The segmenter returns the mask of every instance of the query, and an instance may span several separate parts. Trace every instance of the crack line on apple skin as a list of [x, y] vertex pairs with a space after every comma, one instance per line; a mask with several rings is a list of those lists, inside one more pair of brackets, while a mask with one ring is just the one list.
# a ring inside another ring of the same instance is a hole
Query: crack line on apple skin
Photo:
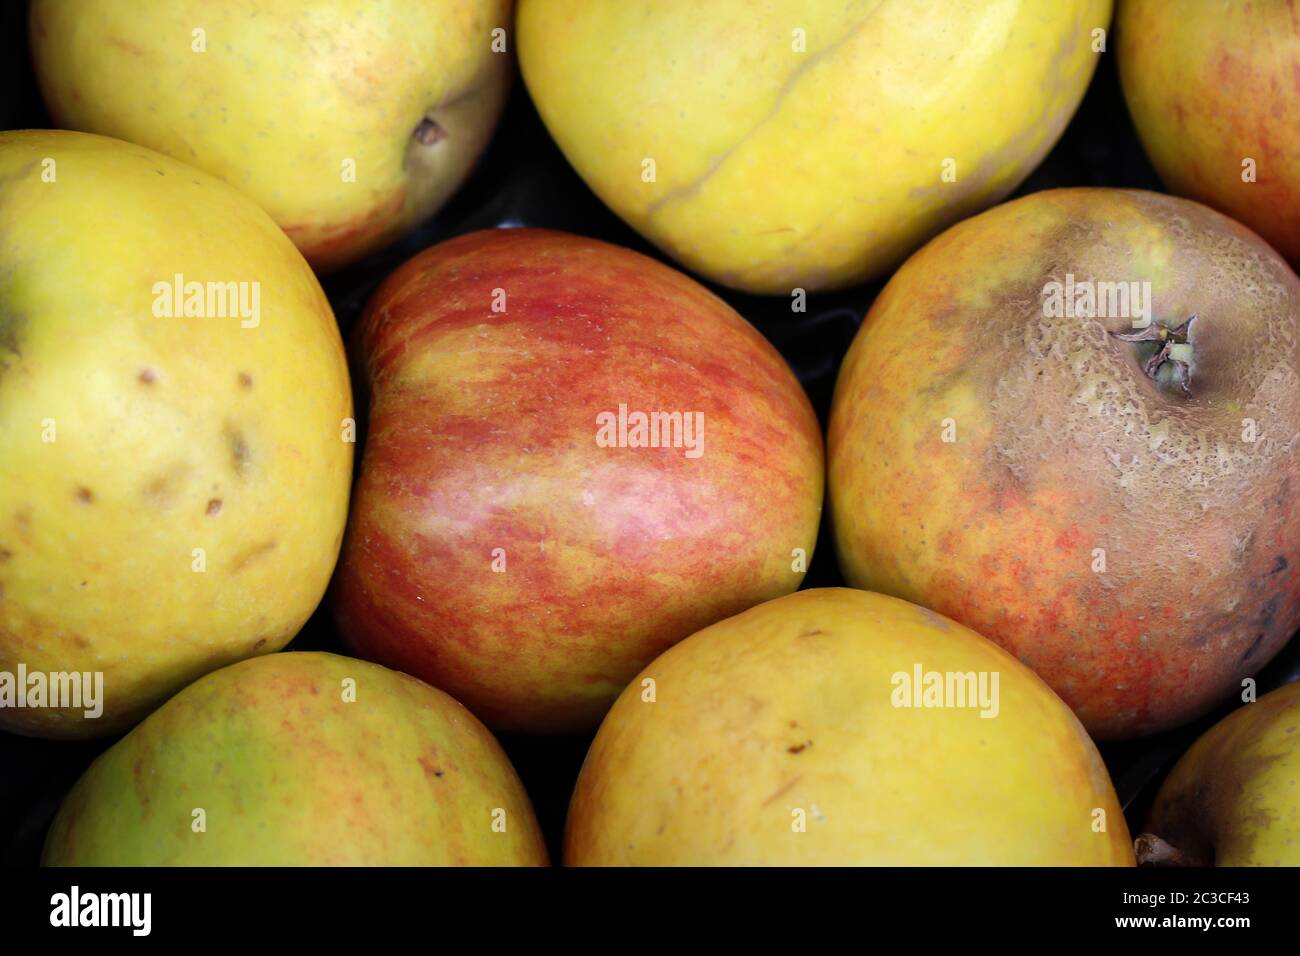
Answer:
[[864, 18], [838, 40], [812, 54], [789, 75], [783, 82], [771, 107], [737, 142], [716, 156], [702, 174], [689, 182], [673, 188], [648, 206], [645, 213], [647, 219], [651, 219], [667, 204], [697, 193], [731, 156], [779, 113], [786, 99], [800, 78], [822, 60], [836, 51], [858, 34], [882, 7], [885, 0], [881, 0]]

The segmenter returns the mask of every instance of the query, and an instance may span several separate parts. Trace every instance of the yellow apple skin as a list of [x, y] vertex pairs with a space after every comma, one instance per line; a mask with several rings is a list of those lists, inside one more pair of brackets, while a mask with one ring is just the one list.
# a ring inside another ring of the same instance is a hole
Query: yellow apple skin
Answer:
[[[516, 27], [524, 79], [545, 123], [575, 169], [608, 206], [662, 250], [697, 273], [733, 288], [760, 293], [829, 289], [880, 276], [940, 229], [1000, 200], [1015, 188], [1053, 146], [1083, 96], [1096, 62], [1091, 31], [1108, 27], [1111, 0], [910, 0], [906, 4], [868, 0], [821, 4], [783, 0], [758, 5], [734, 0], [520, 0]], [[945, 160], [954, 160], [956, 181], [944, 181]], [[654, 161], [654, 182], [646, 182], [645, 161]]]
[[1161, 788], [1146, 822], [1145, 830], [1182, 854], [1184, 864], [1230, 866], [1300, 866], [1300, 682], [1293, 682], [1239, 708], [1200, 737], [1174, 767]]
[[[527, 794], [502, 749], [486, 728], [452, 697], [411, 677], [364, 661], [323, 653], [285, 653], [238, 663], [205, 677], [181, 692], [97, 760], [68, 795], [49, 832], [42, 860], [46, 866], [350, 866], [547, 865], [547, 854]], [[195, 831], [195, 808], [204, 809], [204, 829]]]
[[[319, 271], [333, 270], [385, 245], [440, 208], [468, 174], [491, 135], [508, 91], [513, 66], [509, 54], [492, 51], [492, 30], [509, 28], [511, 0], [241, 0], [225, 4], [194, 0], [143, 3], [134, 0], [34, 0], [30, 17], [33, 56], [45, 101], [58, 125], [137, 142], [206, 170], [236, 186], [264, 207]], [[427, 116], [444, 134], [434, 143], [421, 143], [413, 134]], [[195, 52], [194, 30], [202, 30], [206, 52]], [[355, 181], [345, 179], [346, 161], [355, 162]]]
[[[565, 861], [574, 865], [1133, 865], [1128, 831], [1104, 764], [1074, 715], [1032, 672], [980, 635], [916, 605], [878, 594], [847, 589], [816, 589], [778, 598], [702, 630], [663, 654], [627, 687], [603, 722], [581, 771], [566, 823]], [[978, 709], [894, 707], [895, 673], [912, 674], [917, 663], [926, 671], [998, 672], [997, 716], [981, 717]], [[644, 699], [653, 680], [653, 703]]]
[[[1300, 267], [1300, 167], [1295, 158], [1300, 149], [1300, 14], [1294, 2], [1225, 3], [1220, 0], [1123, 0], [1116, 14], [1116, 54], [1126, 102], [1148, 157], [1169, 191], [1206, 203], [1258, 232], [1295, 265]], [[1253, 160], [1253, 179], [1243, 179], [1246, 159]]]
[[[86, 720], [81, 709], [0, 708], [0, 729], [34, 736], [83, 737], [119, 732], [190, 681], [229, 662], [279, 649], [298, 631], [324, 593], [338, 552], [347, 509], [353, 445], [343, 440], [342, 420], [352, 417], [348, 371], [337, 325], [319, 284], [302, 256], [262, 210], [227, 184], [151, 150], [103, 137], [66, 131], [0, 132], [0, 595], [0, 670], [103, 672], [104, 713]], [[171, 282], [178, 272], [189, 282], [259, 282], [259, 317], [154, 317], [154, 282]]]

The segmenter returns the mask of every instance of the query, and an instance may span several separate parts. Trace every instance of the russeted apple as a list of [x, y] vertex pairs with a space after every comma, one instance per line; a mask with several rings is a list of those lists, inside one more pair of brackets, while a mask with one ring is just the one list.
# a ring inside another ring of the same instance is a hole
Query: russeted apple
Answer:
[[1140, 862], [1157, 865], [1300, 866], [1300, 682], [1293, 682], [1239, 708], [1200, 737], [1175, 766], [1159, 791], [1146, 823], [1146, 831], [1135, 841]]
[[920, 244], [950, 224], [1000, 201], [1026, 177], [1054, 145], [1081, 100], [1102, 51], [1112, 0], [940, 0], [812, 2], [805, 0], [596, 0], [578, 5], [566, 0], [520, 0], [517, 31], [523, 78], [549, 131], [583, 180], [623, 219], [684, 266], [729, 287], [767, 294], [844, 286], [886, 274]]
[[[0, 729], [39, 736], [79, 737], [119, 733], [196, 678], [235, 660], [279, 650], [297, 633], [324, 595], [342, 539], [352, 472], [351, 394], [343, 343], [328, 301], [300, 253], [265, 212], [228, 184], [150, 149], [99, 136], [65, 131], [0, 132], [0, 674], [19, 675], [59, 692], [0, 699]], [[88, 708], [85, 693], [94, 684], [103, 694]]]
[[1038, 677], [990, 641], [924, 608], [882, 595], [836, 587], [804, 591], [769, 602], [702, 630], [657, 658], [627, 687], [605, 718], [584, 763], [570, 806], [563, 852], [567, 865], [888, 865], [1039, 865], [1132, 866], [1133, 852], [1122, 811], [1102, 761], [1079, 721]]
[[349, 866], [546, 865], [547, 854], [528, 796], [502, 749], [485, 727], [449, 696], [410, 677], [366, 662], [324, 653], [283, 653], [242, 662], [210, 674], [183, 690], [96, 760], [67, 796], [47, 835], [42, 862], [48, 866]]
[[386, 244], [437, 211], [466, 177], [491, 136], [505, 100], [513, 70], [507, 36], [512, 10], [511, 0], [408, 0], [388, 4], [350, 0], [278, 0], [272, 3], [212, 3], [205, 0], [138, 2], [111, 0], [33, 0], [29, 17], [33, 58], [45, 101], [57, 125], [138, 142], [210, 172], [244, 191], [268, 211], [318, 271], [338, 268]]
[[932, 241], [899, 270], [878, 297], [843, 362], [828, 428], [828, 484], [838, 555], [848, 582], [922, 603], [999, 642], [1036, 670], [1076, 711], [1093, 735], [1113, 739], [1160, 731], [1203, 714], [1266, 664], [1300, 625], [1300, 454], [1300, 281], [1278, 254], [1249, 230], [1200, 204], [1151, 192], [1071, 188], [1037, 193], [965, 221]]
[[355, 355], [370, 392], [368, 434], [333, 599], [341, 631], [359, 653], [445, 688], [495, 728], [542, 732], [592, 727], [630, 677], [665, 648], [711, 622], [798, 588], [815, 544], [823, 487], [822, 443], [816, 417], [799, 383], [775, 349], [737, 313], [694, 281], [645, 256], [607, 244], [558, 232], [509, 229], [472, 233], [430, 248], [400, 267], [376, 292], [355, 332]]

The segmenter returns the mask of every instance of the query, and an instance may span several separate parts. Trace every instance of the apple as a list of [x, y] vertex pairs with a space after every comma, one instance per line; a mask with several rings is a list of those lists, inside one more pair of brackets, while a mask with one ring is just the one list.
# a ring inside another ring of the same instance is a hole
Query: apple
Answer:
[[527, 795], [502, 749], [486, 728], [451, 697], [412, 678], [369, 663], [325, 653], [283, 653], [241, 662], [202, 678], [172, 699], [94, 762], [66, 798], [47, 835], [42, 864], [49, 866], [345, 866], [546, 865], [548, 856]]
[[490, 138], [508, 91], [512, 70], [505, 33], [511, 16], [510, 0], [405, 0], [399, 3], [357, 3], [344, 0], [278, 0], [274, 3], [214, 4], [205, 0], [125, 3], [113, 0], [33, 0], [30, 18], [32, 52], [45, 101], [58, 125], [137, 142], [204, 169], [243, 190], [267, 210], [318, 271], [338, 268], [382, 247], [437, 211], [460, 185]]
[[1226, 4], [1212, 0], [1123, 0], [1117, 15], [1117, 58], [1124, 94], [1139, 137], [1159, 176], [1170, 191], [1206, 203], [1255, 230], [1296, 265], [1300, 265], [1300, 169], [1294, 159], [1300, 148], [1300, 37], [1293, 3]]
[[547, 127], [577, 172], [608, 206], [659, 248], [692, 270], [730, 288], [768, 294], [842, 287], [884, 275], [926, 238], [1008, 195], [1051, 149], [1081, 100], [1095, 66], [1111, 13], [1111, 0], [914, 0], [908, 3], [855, 2], [812, 4], [799, 0], [755, 4], [740, 0], [610, 0], [577, 6], [564, 0], [520, 0], [517, 25], [520, 61], [526, 84]]
[[1146, 830], [1136, 841], [1139, 862], [1157, 865], [1300, 866], [1300, 713], [1300, 682], [1291, 683], [1239, 708], [1200, 737], [1177, 763], [1161, 787], [1147, 821]]
[[0, 132], [0, 730], [37, 736], [86, 737], [120, 732], [198, 676], [226, 664], [284, 647], [318, 605], [332, 572], [345, 522], [352, 467], [351, 398], [345, 352], [331, 308], [307, 263], [269, 216], [235, 189], [193, 168], [142, 147], [94, 135], [62, 131]]
[[1293, 506], [1300, 483], [1300, 282], [1284, 261], [1253, 233], [1198, 203], [1143, 191], [1068, 189], [1032, 194], [955, 226], [910, 258], [878, 296], [841, 366], [828, 427], [828, 489], [840, 565], [849, 583], [922, 603], [1001, 643], [1045, 679], [1098, 738], [1132, 737], [1179, 725], [1210, 709], [1271, 659], [1300, 624], [1300, 512]]
[[1132, 865], [1133, 854], [1122, 812], [1104, 765], [1078, 720], [1041, 680], [989, 640], [926, 609], [883, 595], [836, 588], [804, 591], [771, 601], [706, 628], [661, 655], [626, 688], [602, 723], [581, 771], [568, 816], [564, 853], [568, 865], [880, 865]]
[[370, 393], [368, 435], [332, 599], [340, 629], [357, 653], [446, 689], [495, 728], [542, 733], [592, 728], [630, 677], [665, 648], [710, 623], [797, 588], [815, 545], [824, 482], [819, 424], [799, 383], [772, 345], [728, 306], [695, 282], [650, 258], [593, 240], [545, 230], [504, 229], [467, 234], [424, 251], [403, 265], [377, 290], [356, 331], [355, 352]]

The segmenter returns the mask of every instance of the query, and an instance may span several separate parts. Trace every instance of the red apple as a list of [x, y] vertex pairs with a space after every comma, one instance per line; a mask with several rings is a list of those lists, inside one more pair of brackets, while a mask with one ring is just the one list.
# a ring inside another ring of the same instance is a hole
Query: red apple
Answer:
[[1226, 3], [1221, 0], [1126, 0], [1118, 6], [1116, 55], [1125, 98], [1137, 132], [1149, 158], [1169, 191], [1207, 204], [1255, 230], [1295, 265], [1300, 266], [1300, 89], [1300, 6], [1294, 2]]
[[385, 281], [367, 308], [354, 342], [371, 401], [365, 452], [333, 596], [341, 631], [359, 654], [420, 677], [451, 693], [496, 728], [546, 733], [593, 727], [628, 680], [664, 649], [709, 624], [797, 588], [815, 543], [823, 488], [822, 437], [807, 397], [777, 351], [735, 311], [694, 281], [647, 257], [596, 241], [547, 230], [496, 230], [464, 235], [418, 254]]

